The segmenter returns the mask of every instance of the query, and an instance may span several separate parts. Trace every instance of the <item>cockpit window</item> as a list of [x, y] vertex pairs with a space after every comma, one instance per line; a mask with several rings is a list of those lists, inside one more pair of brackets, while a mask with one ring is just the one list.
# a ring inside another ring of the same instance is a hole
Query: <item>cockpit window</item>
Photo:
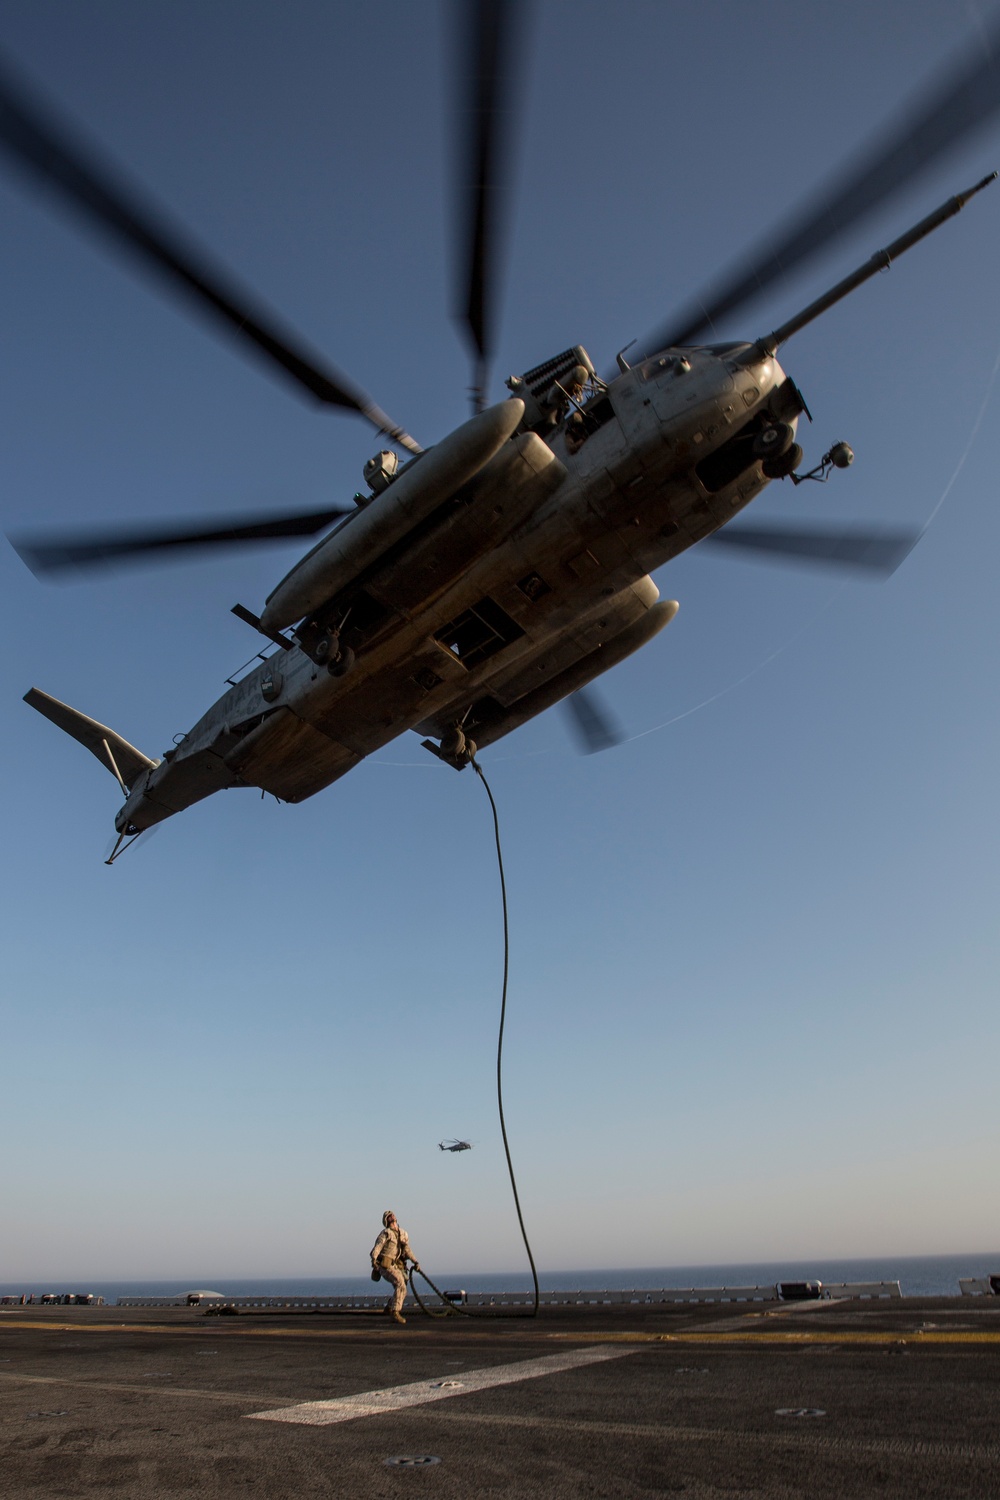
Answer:
[[752, 346], [743, 341], [737, 342], [692, 346], [681, 350], [664, 352], [634, 367], [642, 380], [647, 381], [673, 373], [685, 372], [689, 369], [692, 362], [697, 360], [700, 355], [707, 355], [719, 359], [727, 358], [738, 352], [746, 350]]
[[634, 368], [642, 380], [647, 381], [679, 373], [682, 369], [686, 373], [690, 368], [689, 350], [682, 353], [665, 353], [645, 361]]

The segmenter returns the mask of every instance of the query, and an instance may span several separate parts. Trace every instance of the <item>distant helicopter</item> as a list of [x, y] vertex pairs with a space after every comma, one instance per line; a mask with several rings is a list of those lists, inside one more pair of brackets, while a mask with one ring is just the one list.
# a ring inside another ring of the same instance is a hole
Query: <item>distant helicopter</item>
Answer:
[[604, 379], [580, 344], [508, 379], [509, 398], [486, 406], [494, 333], [505, 110], [521, 7], [510, 0], [468, 0], [467, 69], [472, 85], [465, 123], [469, 155], [462, 317], [475, 357], [474, 415], [426, 451], [344, 376], [320, 361], [204, 258], [91, 152], [66, 136], [20, 82], [0, 79], [0, 143], [71, 205], [262, 354], [320, 403], [355, 411], [410, 456], [383, 447], [363, 468], [368, 492], [324, 509], [72, 538], [21, 537], [14, 545], [37, 574], [170, 552], [325, 533], [269, 595], [259, 615], [239, 604], [232, 611], [270, 644], [255, 663], [159, 761], [95, 720], [32, 687], [25, 700], [93, 752], [118, 781], [125, 800], [114, 821], [118, 838], [109, 863], [141, 832], [221, 789], [251, 785], [289, 802], [304, 801], [410, 728], [443, 763], [461, 770], [481, 750], [561, 700], [570, 706], [587, 750], [606, 748], [616, 738], [604, 712], [582, 689], [659, 633], [676, 616], [678, 602], [662, 599], [649, 573], [703, 540], [791, 559], [885, 573], [897, 566], [917, 538], [904, 530], [738, 526], [732, 520], [775, 479], [822, 481], [854, 459], [847, 443], [835, 442], [805, 473], [796, 428], [809, 407], [775, 356], [788, 339], [951, 217], [996, 174], [954, 197], [778, 328], [752, 341], [704, 344], [704, 331], [819, 253], [1000, 109], [1000, 22], [980, 54], [949, 76], [836, 186], [643, 345], [649, 355], [625, 359]]
[[454, 1153], [467, 1151], [472, 1149], [472, 1143], [463, 1140], [453, 1139], [450, 1141], [443, 1141], [439, 1143], [439, 1150]]

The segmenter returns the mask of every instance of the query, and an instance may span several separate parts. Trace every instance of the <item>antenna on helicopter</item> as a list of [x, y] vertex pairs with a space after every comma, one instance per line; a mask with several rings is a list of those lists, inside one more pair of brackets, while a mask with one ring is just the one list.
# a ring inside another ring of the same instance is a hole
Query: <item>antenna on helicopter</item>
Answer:
[[762, 351], [773, 355], [779, 346], [879, 272], [889, 269], [894, 260], [925, 238], [948, 219], [958, 214], [969, 200], [998, 178], [998, 171], [993, 171], [964, 193], [956, 194], [885, 248], [874, 253], [865, 263], [763, 339], [757, 342]]

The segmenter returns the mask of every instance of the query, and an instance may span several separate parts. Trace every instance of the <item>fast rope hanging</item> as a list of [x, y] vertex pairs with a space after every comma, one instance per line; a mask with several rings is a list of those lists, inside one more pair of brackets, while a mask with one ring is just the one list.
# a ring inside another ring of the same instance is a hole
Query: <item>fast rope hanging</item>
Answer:
[[[497, 807], [491, 790], [480, 765], [472, 754], [470, 762], [486, 791], [492, 811], [502, 899], [504, 950], [502, 991], [498, 1037], [496, 1073], [498, 1111], [505, 1155], [519, 1226], [531, 1269], [534, 1295], [531, 1313], [502, 1313], [470, 1309], [450, 1301], [422, 1270], [411, 1269], [410, 1286], [418, 1305], [430, 1317], [443, 1318], [455, 1313], [470, 1317], [523, 1316], [537, 1317], [539, 1312], [539, 1285], [536, 1267], [524, 1223], [505, 1124], [502, 1084], [502, 1061], [509, 969], [509, 929], [507, 900]], [[418, 1292], [413, 1277], [414, 1271], [424, 1279], [444, 1305], [442, 1311], [434, 1311], [425, 1305]]]

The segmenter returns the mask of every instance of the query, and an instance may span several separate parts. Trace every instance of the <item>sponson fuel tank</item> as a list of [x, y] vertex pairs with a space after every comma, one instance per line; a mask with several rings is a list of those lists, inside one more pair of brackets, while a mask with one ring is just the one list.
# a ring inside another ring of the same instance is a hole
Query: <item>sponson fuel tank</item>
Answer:
[[[676, 600], [660, 600], [649, 607], [644, 615], [568, 668], [503, 709], [498, 704], [494, 713], [487, 712], [473, 724], [471, 732], [480, 748], [486, 747], [553, 705], [590, 683], [599, 675], [623, 660], [648, 642], [671, 622], [680, 608]], [[655, 591], [652, 581], [647, 579], [648, 586]]]
[[261, 620], [266, 630], [280, 630], [311, 614], [448, 499], [486, 465], [515, 432], [524, 414], [524, 402], [513, 397], [473, 417], [410, 465], [384, 491], [319, 544], [284, 579], [268, 598]]

